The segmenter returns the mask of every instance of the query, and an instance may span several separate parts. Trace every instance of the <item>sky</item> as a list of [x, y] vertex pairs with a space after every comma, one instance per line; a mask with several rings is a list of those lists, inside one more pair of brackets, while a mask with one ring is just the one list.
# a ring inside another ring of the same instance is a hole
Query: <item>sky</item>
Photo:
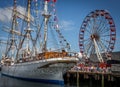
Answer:
[[120, 4], [119, 6], [120, 0], [58, 0], [56, 4], [57, 10], [58, 8], [57, 12], [59, 19], [59, 21], [61, 21], [65, 23], [64, 26], [65, 27], [64, 32], [65, 37], [67, 38], [70, 43], [72, 48], [75, 50], [80, 51], [79, 49], [79, 45], [78, 41], [79, 41], [78, 35], [79, 37], [80, 26], [81, 26], [84, 19], [90, 12], [99, 9], [97, 10], [101, 10], [103, 9], [109, 11], [109, 12], [113, 19], [115, 23], [116, 29], [116, 40], [115, 47], [114, 51], [120, 51], [120, 36], [119, 38], [120, 32]]
[[[108, 10], [114, 21], [116, 26], [116, 40], [115, 47], [114, 51], [120, 51], [120, 36], [119, 38], [120, 32], [120, 4], [119, 6], [120, 0], [57, 0], [56, 4], [56, 8], [57, 16], [60, 24], [61, 22], [62, 26], [62, 30], [61, 30], [63, 34], [63, 35], [66, 39], [71, 45], [72, 50], [75, 51], [79, 52], [80, 51], [79, 46], [79, 35], [80, 27], [82, 23], [84, 20], [84, 19], [90, 12], [98, 9], [99, 10]], [[13, 0], [0, 0], [0, 36], [4, 36], [4, 34], [1, 30], [4, 23], [2, 23], [6, 20], [10, 19], [9, 16], [9, 11], [7, 12], [6, 6], [10, 7], [12, 3], [11, 1]], [[2, 15], [5, 14], [6, 14], [6, 17]], [[21, 9], [23, 9], [22, 6]], [[20, 3], [22, 3], [21, 1]]]

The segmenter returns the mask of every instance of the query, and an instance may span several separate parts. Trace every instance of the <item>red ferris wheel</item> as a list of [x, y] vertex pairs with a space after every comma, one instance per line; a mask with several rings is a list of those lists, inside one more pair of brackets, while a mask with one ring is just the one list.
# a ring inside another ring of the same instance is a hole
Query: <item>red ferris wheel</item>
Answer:
[[111, 59], [111, 52], [113, 51], [116, 39], [116, 30], [115, 25], [113, 19], [110, 15], [108, 11], [104, 10], [97, 10], [90, 12], [85, 18], [81, 26], [79, 33], [79, 45], [80, 51], [82, 55], [82, 57], [86, 59], [87, 58], [88, 58], [92, 55], [96, 55], [98, 59], [100, 62], [104, 62], [103, 56], [107, 58], [107, 59]]

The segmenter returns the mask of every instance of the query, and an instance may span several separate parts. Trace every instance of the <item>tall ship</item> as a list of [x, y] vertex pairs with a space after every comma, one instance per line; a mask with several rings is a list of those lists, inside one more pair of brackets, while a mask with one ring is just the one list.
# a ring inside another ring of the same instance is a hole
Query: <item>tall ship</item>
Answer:
[[1, 67], [1, 71], [2, 75], [20, 79], [33, 81], [49, 83], [58, 84], [64, 84], [63, 74], [65, 74], [67, 70], [68, 70], [75, 65], [78, 61], [77, 53], [71, 51], [70, 46], [70, 45], [61, 33], [59, 24], [58, 19], [56, 15], [56, 11], [55, 6], [56, 0], [22, 0], [25, 2], [24, 9], [26, 11], [21, 11], [19, 8], [20, 6], [17, 0], [13, 0], [13, 8], [9, 8], [12, 10], [12, 16], [11, 27], [2, 29], [8, 33], [8, 35], [7, 40], [5, 48], [5, 52], [2, 52], [2, 57], [1, 62], [2, 66]]

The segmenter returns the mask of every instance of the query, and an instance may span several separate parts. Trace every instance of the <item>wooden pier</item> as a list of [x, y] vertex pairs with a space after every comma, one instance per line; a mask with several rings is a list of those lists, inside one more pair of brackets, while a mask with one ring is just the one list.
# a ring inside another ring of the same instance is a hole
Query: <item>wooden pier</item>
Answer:
[[118, 83], [120, 82], [120, 73], [105, 72], [90, 72], [75, 70], [69, 70], [64, 76], [65, 84], [70, 85], [74, 85], [78, 87], [82, 87], [82, 84], [86, 83], [84, 84], [88, 85], [85, 87], [95, 87], [93, 86], [100, 87], [120, 87]]

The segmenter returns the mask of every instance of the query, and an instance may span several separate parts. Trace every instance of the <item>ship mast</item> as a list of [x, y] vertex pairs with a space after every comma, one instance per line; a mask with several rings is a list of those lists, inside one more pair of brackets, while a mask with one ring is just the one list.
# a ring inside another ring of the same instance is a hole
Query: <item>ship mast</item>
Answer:
[[[14, 47], [15, 47], [15, 32], [14, 32], [16, 28], [17, 25], [16, 24], [17, 24], [17, 20], [16, 19], [17, 16], [16, 16], [17, 5], [16, 5], [17, 3], [16, 3], [16, 0], [14, 0], [14, 7], [13, 7], [13, 19], [12, 19], [12, 29], [10, 29], [10, 34], [13, 34], [10, 36], [11, 38], [10, 38], [10, 44], [9, 44], [10, 45], [8, 49], [8, 46], [7, 46], [7, 49], [6, 50], [7, 50], [5, 55], [7, 57], [11, 49], [11, 57], [13, 59], [14, 58], [14, 52], [15, 52]], [[9, 42], [9, 39], [8, 42]], [[7, 45], [8, 45], [8, 44]]]
[[27, 29], [24, 31], [26, 31], [27, 41], [27, 45], [26, 43], [27, 49], [28, 52], [29, 48], [29, 42], [30, 34], [32, 30], [30, 28], [30, 15], [31, 17], [30, 13], [31, 1], [32, 0], [28, 0], [28, 8], [27, 12], [28, 10], [27, 15], [28, 16], [27, 23]]
[[42, 15], [43, 17], [44, 15], [44, 41], [42, 50], [43, 52], [47, 51], [47, 36], [48, 26], [48, 22], [51, 15], [49, 14], [48, 9], [48, 2], [49, 1], [45, 0], [44, 7], [44, 11]]
[[18, 47], [16, 58], [18, 59], [19, 50], [22, 48], [23, 42], [24, 42], [26, 37], [27, 40], [26, 47], [26, 51], [29, 52], [29, 42], [31, 37], [32, 39], [31, 35], [31, 31], [34, 31], [30, 29], [30, 24], [31, 20], [30, 19], [31, 15], [30, 14], [31, 0], [28, 0], [27, 7], [27, 29], [24, 30], [25, 32], [24, 38], [22, 40], [19, 44], [19, 49]]

